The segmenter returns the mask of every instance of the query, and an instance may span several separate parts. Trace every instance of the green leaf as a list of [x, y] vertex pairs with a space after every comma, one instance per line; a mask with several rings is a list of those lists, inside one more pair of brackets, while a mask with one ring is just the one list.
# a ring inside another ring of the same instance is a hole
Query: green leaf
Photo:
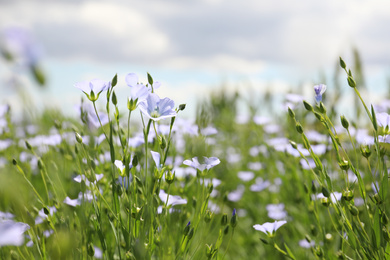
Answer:
[[285, 242], [284, 244], [285, 248], [290, 258], [294, 260], [296, 259], [292, 252], [289, 248]]
[[373, 125], [376, 132], [378, 129], [376, 115], [375, 111], [372, 105], [371, 106], [372, 122]]
[[375, 236], [373, 236], [373, 246], [377, 249], [379, 248], [381, 240], [381, 222], [379, 213], [379, 209], [377, 208], [376, 208], [374, 216], [374, 225], [373, 227]]

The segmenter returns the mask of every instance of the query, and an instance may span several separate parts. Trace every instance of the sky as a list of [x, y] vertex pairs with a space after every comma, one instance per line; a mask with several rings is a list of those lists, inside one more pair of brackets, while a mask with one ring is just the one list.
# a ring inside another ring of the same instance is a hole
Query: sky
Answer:
[[[390, 70], [390, 35], [388, 27], [390, 23], [390, 2], [383, 0], [330, 0], [324, 1], [302, 0], [298, 1], [284, 0], [249, 0], [243, 1], [201, 0], [197, 1], [169, 0], [160, 1], [98, 0], [0, 0], [0, 32], [11, 27], [20, 27], [29, 31], [40, 48], [39, 63], [47, 75], [47, 86], [43, 89], [32, 85], [31, 80], [18, 69], [10, 68], [8, 63], [1, 62], [0, 73], [2, 84], [0, 102], [8, 102], [17, 109], [23, 106], [18, 92], [7, 85], [10, 77], [17, 73], [24, 85], [23, 91], [40, 105], [60, 107], [66, 114], [75, 111], [74, 106], [80, 102], [81, 92], [73, 86], [76, 82], [97, 78], [109, 80], [118, 72], [118, 91], [120, 97], [125, 98], [127, 89], [124, 79], [127, 73], [134, 72], [140, 76], [140, 80], [146, 83], [146, 71], [163, 84], [157, 93], [162, 97], [170, 97], [178, 104], [187, 102], [187, 114], [193, 115], [198, 100], [208, 96], [210, 92], [219, 89], [222, 84], [227, 85], [226, 92], [238, 90], [245, 95], [261, 95], [268, 91], [282, 95], [288, 91], [302, 93], [314, 100], [313, 86], [325, 77], [332, 78], [339, 56], [343, 57], [347, 64], [352, 64], [352, 51], [355, 47], [361, 55], [368, 90], [381, 97], [387, 89], [387, 80]], [[328, 81], [328, 91], [332, 91], [332, 82]]]

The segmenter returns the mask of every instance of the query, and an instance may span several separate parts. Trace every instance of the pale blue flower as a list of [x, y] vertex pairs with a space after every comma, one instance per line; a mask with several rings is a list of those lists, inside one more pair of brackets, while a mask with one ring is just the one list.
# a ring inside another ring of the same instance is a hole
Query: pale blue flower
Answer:
[[322, 96], [324, 92], [325, 92], [327, 87], [326, 86], [325, 84], [318, 84], [320, 85], [315, 85], [314, 87], [316, 102], [318, 102], [318, 103], [322, 101]]
[[254, 225], [253, 227], [254, 229], [262, 232], [270, 236], [272, 236], [276, 230], [280, 228], [283, 225], [287, 223], [287, 221], [283, 221], [285, 220], [281, 221], [276, 221], [272, 223], [268, 222], [265, 223], [261, 225], [259, 224]]
[[388, 113], [382, 112], [384, 113], [377, 113], [376, 116], [377, 122], [379, 126], [386, 128], [386, 127], [390, 127], [390, 115]]
[[203, 172], [206, 168], [208, 170], [217, 165], [221, 162], [220, 161], [217, 157], [213, 157], [207, 158], [208, 157], [203, 157], [203, 163], [201, 163], [199, 162], [197, 157], [195, 157], [191, 159], [193, 160], [186, 160], [182, 163], [184, 164], [199, 170]]
[[285, 207], [283, 203], [279, 203], [281, 204], [268, 204], [266, 207], [266, 208], [268, 212], [268, 217], [269, 217], [275, 220], [279, 220], [284, 219], [287, 217], [287, 213], [284, 209], [284, 207]]
[[101, 92], [106, 90], [110, 87], [111, 83], [111, 82], [104, 81], [99, 79], [94, 79], [90, 81], [84, 81], [74, 84], [75, 87], [83, 91], [87, 96], [89, 100], [93, 101], [93, 102], [97, 100]]
[[6, 246], [10, 245], [15, 246], [20, 246], [22, 245], [24, 241], [24, 237], [23, 233], [29, 229], [31, 228], [28, 224], [20, 222], [15, 222], [12, 220], [3, 220], [5, 221], [0, 221], [0, 247], [2, 246]]
[[168, 98], [160, 99], [157, 94], [151, 93], [150, 93], [146, 99], [139, 104], [139, 107], [142, 113], [147, 117], [154, 121], [158, 121], [162, 119], [168, 118], [175, 117], [177, 113], [174, 109], [174, 101]]
[[130, 74], [127, 74], [125, 79], [127, 84], [130, 88], [130, 93], [129, 102], [133, 102], [133, 110], [138, 106], [140, 102], [145, 101], [148, 96], [150, 92], [150, 91], [145, 85], [138, 83], [138, 78], [137, 74], [133, 73], [128, 73]]
[[151, 151], [152, 157], [156, 165], [157, 169], [159, 169], [159, 171], [162, 167], [160, 163], [161, 155], [157, 152]]
[[170, 193], [169, 198], [168, 197], [168, 195], [164, 190], [160, 190], [159, 196], [162, 202], [165, 203], [167, 201], [167, 197], [168, 199], [168, 200], [167, 206], [172, 205], [172, 206], [184, 204], [187, 204], [187, 200], [180, 197], [181, 196], [175, 195], [171, 195]]

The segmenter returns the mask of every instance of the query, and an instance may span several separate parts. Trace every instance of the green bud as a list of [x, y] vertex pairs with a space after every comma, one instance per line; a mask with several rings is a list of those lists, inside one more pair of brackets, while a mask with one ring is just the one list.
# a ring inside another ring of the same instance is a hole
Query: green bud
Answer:
[[389, 221], [389, 220], [385, 212], [382, 212], [381, 220], [383, 224], [383, 225], [387, 225]]
[[268, 245], [269, 243], [266, 239], [260, 238], [260, 239], [264, 244]]
[[87, 188], [85, 181], [86, 180], [82, 180], [80, 184], [81, 186], [81, 192], [85, 193]]
[[136, 155], [134, 155], [131, 165], [132, 163], [133, 167], [136, 167], [138, 164], [138, 156]]
[[92, 182], [92, 183], [96, 181], [96, 175], [88, 169], [88, 170], [85, 171], [85, 176], [87, 177], [88, 181]]
[[235, 228], [237, 225], [237, 220], [236, 209], [233, 209], [233, 211], [232, 216], [230, 220], [230, 225], [233, 227], [231, 228]]
[[117, 75], [116, 73], [111, 82], [111, 86], [114, 87], [117, 85]]
[[305, 185], [303, 185], [305, 193], [308, 194], [309, 193], [309, 189], [306, 183], [303, 184]]
[[353, 191], [349, 190], [344, 190], [342, 193], [342, 197], [347, 201], [351, 201], [354, 197], [354, 195]]
[[147, 72], [148, 83], [151, 85], [153, 85], [153, 79], [151, 75]]
[[297, 149], [297, 144], [293, 141], [290, 140], [289, 143], [290, 141], [291, 146], [295, 149]]
[[338, 163], [341, 170], [346, 171], [348, 170], [350, 166], [348, 161], [343, 159], [343, 160]]
[[38, 161], [38, 166], [39, 170], [43, 170], [44, 168], [44, 164], [41, 158], [39, 158]]
[[309, 235], [307, 234], [305, 235], [305, 239], [309, 244], [311, 241], [311, 239]]
[[312, 181], [311, 188], [312, 193], [315, 194], [317, 191], [317, 189], [314, 181]]
[[89, 256], [92, 257], [94, 256], [95, 252], [95, 251], [94, 247], [92, 243], [88, 243], [88, 246], [87, 251]]
[[182, 111], [186, 108], [186, 104], [180, 104], [178, 110], [178, 111]]
[[172, 173], [171, 171], [167, 171], [165, 174], [165, 180], [168, 184], [172, 184], [174, 182], [175, 176], [175, 172]]
[[324, 254], [323, 249], [319, 246], [318, 245], [315, 249], [315, 254], [320, 257], [322, 257]]
[[302, 125], [298, 122], [296, 124], [296, 129], [299, 134], [302, 134], [303, 133], [303, 129]]
[[213, 257], [215, 250], [214, 252], [213, 245], [210, 245], [206, 244], [206, 257], [207, 255], [208, 259], [211, 259]]
[[318, 232], [318, 230], [316, 226], [312, 224], [310, 227], [311, 233], [313, 236], [317, 236]]
[[83, 140], [80, 134], [76, 132], [75, 131], [75, 135], [76, 141], [80, 144], [81, 144]]
[[16, 166], [18, 164], [16, 160], [17, 159], [12, 159], [13, 166], [14, 164]]
[[227, 235], [229, 231], [229, 226], [226, 226], [224, 230], [224, 235]]
[[322, 186], [322, 190], [321, 190], [323, 194], [326, 198], [329, 198], [330, 197], [330, 193], [328, 189], [324, 186]]
[[295, 114], [293, 110], [289, 107], [288, 108], [288, 112], [290, 117], [293, 119], [295, 118]]
[[375, 131], [379, 130], [378, 129], [377, 120], [375, 111], [373, 105], [371, 105], [371, 107], [372, 121]]
[[191, 222], [190, 224], [190, 221], [189, 221], [186, 226], [183, 232], [184, 236], [187, 236], [189, 232], [191, 227], [190, 226]]
[[351, 88], [355, 88], [356, 87], [356, 83], [354, 79], [353, 80], [352, 76], [348, 76], [347, 82], [348, 80], [348, 84]]
[[330, 199], [326, 197], [322, 198], [321, 199], [321, 204], [326, 207], [328, 207], [330, 204]]
[[318, 107], [320, 112], [323, 114], [326, 114], [327, 111], [325, 106], [322, 101], [321, 101]]
[[207, 224], [208, 223], [211, 221], [213, 213], [212, 215], [212, 212], [210, 210], [206, 210], [204, 218], [204, 220]]
[[364, 145], [360, 146], [360, 150], [362, 155], [366, 158], [370, 157], [371, 153], [371, 152], [370, 148], [366, 145], [362, 146]]
[[374, 195], [374, 199], [377, 205], [382, 203], [382, 201], [378, 193], [377, 193], [375, 194]]
[[304, 100], [303, 102], [305, 109], [309, 111], [313, 111], [313, 108], [311, 104]]
[[347, 129], [349, 128], [349, 123], [347, 119], [346, 119], [344, 115], [340, 116], [341, 123], [344, 128]]
[[343, 252], [342, 251], [338, 251], [336, 254], [336, 255], [338, 259], [343, 259], [341, 260], [345, 259], [345, 256]]
[[188, 238], [189, 241], [193, 236], [194, 232], [194, 230], [195, 229], [191, 228], [187, 236]]
[[26, 140], [25, 143], [28, 150], [32, 150], [32, 147], [30, 143]]
[[321, 114], [315, 111], [313, 112], [317, 119], [322, 122], [323, 120], [324, 122], [324, 120]]
[[117, 103], [117, 97], [114, 91], [112, 93], [112, 102], [116, 107]]
[[49, 215], [50, 213], [47, 207], [45, 206], [44, 205], [43, 210], [45, 215]]
[[164, 135], [159, 135], [158, 138], [159, 144], [161, 149], [164, 150], [166, 148], [167, 144], [166, 139]]
[[228, 217], [226, 213], [224, 213], [221, 219], [221, 225], [223, 226], [227, 225], [228, 221]]
[[346, 69], [346, 65], [343, 59], [341, 57], [339, 58], [340, 60], [340, 64], [341, 68]]
[[350, 205], [349, 203], [348, 208], [350, 212], [353, 216], [357, 216], [359, 212], [359, 211], [356, 206], [355, 206], [351, 204]]
[[16, 251], [12, 250], [10, 252], [11, 256], [11, 260], [18, 260], [19, 259], [19, 255]]

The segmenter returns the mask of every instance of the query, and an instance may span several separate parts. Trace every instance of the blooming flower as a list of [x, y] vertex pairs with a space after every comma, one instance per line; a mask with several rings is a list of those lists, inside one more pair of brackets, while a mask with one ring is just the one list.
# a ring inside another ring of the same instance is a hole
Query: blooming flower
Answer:
[[287, 221], [282, 220], [284, 221], [276, 221], [272, 223], [268, 222], [265, 223], [261, 225], [259, 224], [254, 225], [253, 227], [254, 229], [262, 232], [268, 235], [269, 236], [273, 236], [274, 232], [287, 222]]
[[220, 161], [217, 157], [213, 157], [207, 158], [208, 157], [203, 157], [204, 161], [201, 165], [201, 162], [200, 164], [197, 157], [193, 157], [191, 162], [191, 160], [186, 160], [182, 163], [184, 164], [192, 167], [201, 171], [203, 171], [206, 169], [208, 170], [217, 165], [221, 162]]
[[322, 101], [322, 96], [323, 94], [326, 90], [326, 85], [322, 84], [318, 84], [320, 85], [315, 85], [314, 87], [316, 102], [318, 102], [318, 103]]
[[130, 88], [129, 107], [130, 110], [134, 110], [139, 104], [140, 102], [145, 101], [149, 94], [150, 93], [148, 88], [144, 85], [138, 83], [138, 76], [134, 73], [128, 73], [125, 79], [127, 84]]
[[92, 101], [93, 102], [97, 100], [101, 92], [108, 89], [110, 87], [111, 83], [112, 82], [107, 82], [102, 80], [96, 79], [94, 79], [90, 81], [85, 81], [79, 82], [74, 85], [77, 88], [81, 90], [87, 95], [88, 99]]
[[141, 111], [144, 115], [152, 120], [157, 121], [167, 118], [174, 117], [176, 116], [176, 111], [172, 108], [174, 108], [174, 101], [168, 98], [160, 99], [157, 94], [151, 93], [150, 93], [146, 99], [146, 100], [140, 102], [139, 107]]
[[386, 128], [386, 127], [390, 127], [390, 115], [388, 113], [382, 112], [384, 113], [377, 113], [376, 116], [377, 122], [379, 126]]
[[169, 198], [168, 197], [168, 195], [164, 190], [160, 190], [159, 196], [162, 202], [165, 203], [167, 199], [168, 198], [168, 203], [167, 202], [168, 207], [170, 205], [174, 206], [176, 205], [187, 204], [187, 200], [180, 197], [181, 196], [175, 195], [171, 195], [170, 193]]
[[3, 220], [5, 221], [0, 221], [0, 246], [12, 245], [16, 246], [20, 246], [24, 243], [24, 238], [23, 234], [26, 230], [30, 229], [30, 225], [20, 222], [15, 222], [12, 220]]

